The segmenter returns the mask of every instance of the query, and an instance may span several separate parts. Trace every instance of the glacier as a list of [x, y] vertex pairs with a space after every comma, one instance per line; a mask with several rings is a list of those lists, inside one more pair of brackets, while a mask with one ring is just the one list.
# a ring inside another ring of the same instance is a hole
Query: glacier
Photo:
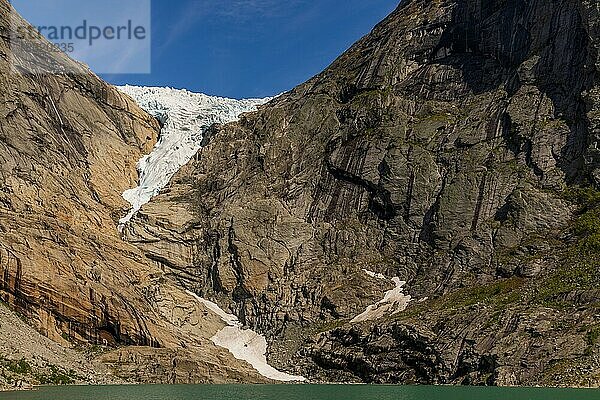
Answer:
[[138, 211], [164, 188], [181, 167], [188, 163], [200, 148], [204, 133], [212, 124], [234, 122], [243, 113], [253, 111], [259, 106], [269, 101], [272, 97], [267, 98], [238, 100], [207, 95], [178, 89], [155, 87], [143, 87], [126, 85], [118, 87], [120, 91], [132, 97], [141, 108], [158, 119], [162, 125], [159, 139], [151, 153], [143, 157], [138, 163], [139, 185], [123, 193], [123, 198], [131, 205], [131, 209], [119, 222], [120, 228], [127, 224], [134, 215]]
[[[122, 229], [138, 211], [164, 188], [181, 167], [188, 163], [200, 149], [205, 131], [213, 124], [233, 122], [243, 113], [253, 111], [259, 106], [269, 101], [272, 97], [257, 99], [238, 100], [211, 96], [172, 88], [128, 86], [117, 87], [118, 89], [133, 98], [140, 107], [158, 119], [162, 125], [159, 139], [151, 153], [145, 156], [138, 162], [139, 180], [138, 187], [123, 192], [123, 198], [130, 203], [131, 209], [120, 221], [118, 228]], [[188, 294], [192, 296], [209, 310], [219, 316], [226, 326], [214, 335], [211, 339], [214, 344], [230, 351], [236, 359], [248, 362], [262, 375], [270, 379], [280, 381], [305, 381], [304, 377], [291, 375], [277, 370], [268, 364], [266, 357], [267, 342], [265, 337], [250, 329], [245, 329], [235, 316], [227, 313], [215, 303], [200, 297], [188, 290]]]

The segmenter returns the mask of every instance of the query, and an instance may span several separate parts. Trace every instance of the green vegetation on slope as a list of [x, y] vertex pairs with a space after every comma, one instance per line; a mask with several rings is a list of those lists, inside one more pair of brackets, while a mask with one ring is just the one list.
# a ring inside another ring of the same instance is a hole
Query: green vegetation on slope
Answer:
[[573, 237], [566, 250], [561, 256], [563, 263], [545, 279], [538, 294], [538, 299], [550, 306], [570, 306], [569, 301], [557, 300], [576, 290], [583, 291], [596, 289], [600, 281], [599, 269], [600, 265], [600, 192], [592, 188], [572, 188], [564, 193], [564, 197], [578, 207], [577, 216], [570, 230]]

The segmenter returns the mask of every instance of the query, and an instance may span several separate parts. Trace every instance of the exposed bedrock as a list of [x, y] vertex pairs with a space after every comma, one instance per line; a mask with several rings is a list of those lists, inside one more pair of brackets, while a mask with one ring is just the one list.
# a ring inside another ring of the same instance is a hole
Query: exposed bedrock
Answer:
[[[243, 322], [271, 336], [273, 344], [272, 360], [297, 365], [289, 361], [306, 337], [348, 321], [382, 298], [394, 285], [366, 275], [364, 269], [405, 280], [415, 308], [424, 299], [453, 294], [462, 287], [493, 285], [498, 279], [516, 276], [531, 280], [561, 265], [551, 260], [500, 263], [499, 256], [513, 249], [537, 252], [524, 244], [536, 237], [549, 238], [568, 228], [576, 208], [561, 195], [568, 186], [597, 183], [600, 175], [598, 78], [600, 34], [597, 3], [584, 0], [404, 1], [391, 15], [319, 75], [233, 124], [215, 127], [196, 157], [177, 174], [168, 188], [142, 210], [125, 232], [126, 238], [183, 285], [201, 295], [217, 299], [223, 307], [237, 314]], [[446, 357], [425, 337], [395, 323], [379, 321], [368, 335], [349, 342], [336, 330], [309, 356], [322, 360], [314, 375], [337, 379], [335, 370], [348, 370], [361, 380], [384, 382], [422, 381], [441, 382], [458, 381], [472, 373], [468, 366], [436, 362]], [[389, 333], [390, 346], [402, 349], [384, 373], [368, 365], [386, 361], [356, 354]], [[501, 367], [486, 351], [502, 342], [503, 336], [494, 337], [478, 363], [491, 374], [490, 383], [518, 383], [526, 381], [520, 374], [514, 381], [498, 376]], [[438, 321], [430, 320], [419, 324], [430, 332]], [[528, 352], [548, 361], [556, 352], [540, 353]], [[507, 358], [502, 361], [511, 367], [519, 360]], [[454, 329], [463, 329], [467, 323], [459, 319]], [[457, 345], [454, 335], [447, 343]]]
[[[31, 39], [31, 52], [11, 53], [9, 34], [11, 24], [25, 25], [6, 0], [0, 0], [0, 172], [0, 300], [10, 306], [41, 333], [66, 347], [100, 346], [107, 352], [106, 360], [112, 360], [111, 350], [120, 346], [120, 354], [128, 354], [110, 370], [117, 375], [122, 367], [124, 378], [158, 382], [156, 375], [142, 376], [127, 369], [144, 368], [146, 362], [158, 365], [166, 361], [171, 382], [238, 382], [242, 380], [261, 382], [266, 381], [247, 364], [238, 361], [227, 351], [217, 347], [208, 339], [224, 326], [223, 322], [183, 289], [165, 277], [158, 263], [148, 259], [139, 249], [121, 240], [116, 224], [129, 207], [121, 195], [126, 190], [137, 185], [136, 162], [145, 154], [149, 153], [156, 142], [159, 126], [156, 120], [144, 112], [128, 97], [95, 76], [90, 70], [59, 52], [49, 52], [47, 41]], [[51, 65], [68, 72], [57, 74], [30, 74], [22, 67], [30, 63], [38, 66]], [[171, 360], [179, 357], [188, 358], [190, 363], [179, 368]], [[10, 321], [2, 321], [2, 329], [10, 330]], [[194, 365], [199, 368], [192, 374], [186, 372]], [[127, 345], [139, 346], [129, 351]], [[192, 346], [194, 351], [183, 351]]]

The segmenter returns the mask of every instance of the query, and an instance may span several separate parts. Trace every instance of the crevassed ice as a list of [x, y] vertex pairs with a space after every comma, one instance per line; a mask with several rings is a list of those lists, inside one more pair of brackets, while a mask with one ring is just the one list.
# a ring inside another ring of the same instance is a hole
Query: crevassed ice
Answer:
[[213, 336], [211, 340], [215, 345], [227, 349], [236, 359], [246, 361], [251, 365], [263, 376], [272, 380], [288, 382], [301, 382], [306, 380], [305, 377], [292, 375], [282, 372], [269, 365], [266, 358], [267, 344], [265, 337], [250, 329], [244, 329], [236, 316], [227, 313], [223, 310], [215, 303], [202, 298], [190, 291], [186, 292], [203, 304], [207, 308], [219, 316], [227, 326], [222, 329]]
[[148, 202], [164, 188], [179, 169], [191, 160], [198, 151], [205, 131], [215, 123], [227, 123], [237, 120], [242, 113], [253, 111], [260, 105], [265, 103], [273, 98], [239, 100], [210, 96], [179, 89], [151, 87], [123, 86], [117, 88], [132, 97], [140, 107], [160, 120], [163, 125], [159, 139], [152, 152], [138, 162], [139, 186], [123, 193], [123, 198], [131, 204], [131, 209], [127, 215], [120, 220], [120, 226], [126, 224], [141, 207]]

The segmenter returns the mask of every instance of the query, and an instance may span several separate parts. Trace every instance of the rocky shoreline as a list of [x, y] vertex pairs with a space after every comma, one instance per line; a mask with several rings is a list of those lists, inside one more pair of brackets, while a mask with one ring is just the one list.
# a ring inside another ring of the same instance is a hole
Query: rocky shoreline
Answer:
[[41, 335], [28, 324], [24, 317], [20, 317], [8, 308], [4, 303], [0, 302], [0, 385], [3, 390], [29, 390], [39, 385], [76, 384], [122, 384], [126, 382], [115, 376], [102, 364], [93, 360], [103, 350], [98, 347], [88, 347], [77, 350], [63, 346]]

